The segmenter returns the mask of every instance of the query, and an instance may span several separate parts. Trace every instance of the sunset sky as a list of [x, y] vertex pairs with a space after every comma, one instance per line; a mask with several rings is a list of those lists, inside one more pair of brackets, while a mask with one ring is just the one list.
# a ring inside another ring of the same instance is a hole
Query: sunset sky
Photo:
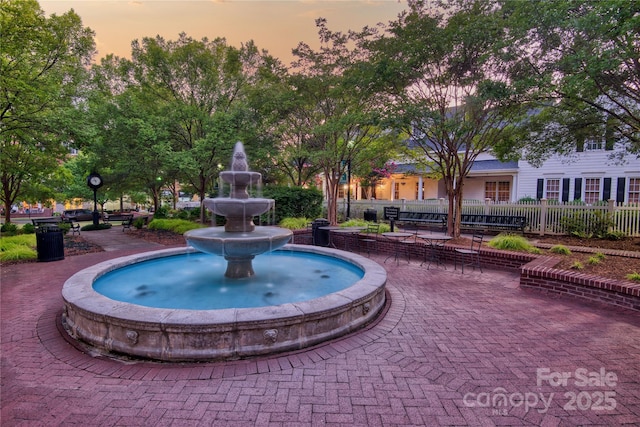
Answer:
[[291, 51], [302, 40], [313, 47], [318, 48], [315, 20], [320, 17], [327, 18], [329, 30], [336, 31], [359, 30], [366, 25], [374, 26], [379, 22], [386, 23], [395, 19], [406, 6], [406, 0], [359, 0], [345, 1], [309, 0], [285, 0], [281, 1], [265, 0], [216, 0], [180, 1], [152, 0], [148, 1], [84, 0], [69, 1], [55, 0], [40, 0], [40, 5], [46, 14], [62, 14], [73, 8], [82, 19], [83, 25], [90, 28], [96, 33], [97, 59], [109, 53], [129, 58], [132, 40], [160, 35], [167, 40], [176, 40], [181, 31], [194, 39], [224, 37], [230, 45], [238, 47], [244, 42], [254, 40], [258, 48], [265, 49], [288, 65], [292, 59]]

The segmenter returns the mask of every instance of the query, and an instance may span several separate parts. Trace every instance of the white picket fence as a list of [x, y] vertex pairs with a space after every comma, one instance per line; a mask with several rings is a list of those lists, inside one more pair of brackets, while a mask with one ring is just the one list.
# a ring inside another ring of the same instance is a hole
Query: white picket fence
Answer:
[[[631, 237], [640, 237], [640, 204], [617, 205], [614, 200], [609, 200], [607, 204], [589, 206], [572, 203], [559, 203], [554, 201], [550, 203], [546, 200], [511, 203], [495, 203], [488, 199], [484, 201], [463, 201], [463, 213], [474, 213], [490, 215], [503, 215], [526, 216], [528, 223], [527, 232], [541, 235], [550, 234], [565, 234], [564, 223], [568, 220], [579, 222], [584, 225], [585, 229], [589, 230], [603, 219], [608, 216], [613, 223], [610, 231], [622, 233]], [[423, 211], [444, 213], [448, 212], [448, 201], [444, 199], [416, 200], [406, 200], [402, 199], [393, 201], [385, 200], [351, 200], [350, 209], [351, 218], [363, 218], [366, 210], [372, 209], [376, 211], [378, 219], [382, 219], [385, 205], [397, 207], [402, 211]], [[346, 218], [347, 204], [345, 199], [339, 205], [339, 215]]]

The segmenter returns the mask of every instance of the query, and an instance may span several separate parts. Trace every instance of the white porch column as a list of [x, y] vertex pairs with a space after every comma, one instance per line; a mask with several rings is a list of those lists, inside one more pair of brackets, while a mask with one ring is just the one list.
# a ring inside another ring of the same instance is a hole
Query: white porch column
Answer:
[[423, 200], [424, 197], [423, 196], [424, 191], [423, 190], [423, 184], [424, 184], [422, 175], [419, 175], [418, 178], [418, 200]]

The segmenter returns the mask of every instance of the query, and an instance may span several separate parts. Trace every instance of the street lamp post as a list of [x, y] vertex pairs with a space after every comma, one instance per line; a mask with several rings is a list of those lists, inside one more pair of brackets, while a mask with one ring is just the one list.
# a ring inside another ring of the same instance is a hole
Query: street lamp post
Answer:
[[351, 161], [349, 158], [347, 161], [347, 202], [346, 219], [349, 220], [351, 215], [350, 216], [351, 200]]

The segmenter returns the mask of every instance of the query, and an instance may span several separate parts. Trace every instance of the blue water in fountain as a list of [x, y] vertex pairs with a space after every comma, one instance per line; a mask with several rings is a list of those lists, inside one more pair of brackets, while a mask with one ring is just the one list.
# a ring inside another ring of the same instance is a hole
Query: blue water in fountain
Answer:
[[202, 310], [232, 308], [245, 308], [271, 306], [314, 299], [349, 287], [365, 275], [359, 267], [339, 259], [317, 254], [281, 250], [258, 256], [253, 260], [255, 276], [239, 279], [225, 278], [226, 260], [219, 256], [202, 253], [185, 254], [146, 261], [112, 271], [98, 278], [93, 285], [95, 291], [111, 299], [149, 307]]

